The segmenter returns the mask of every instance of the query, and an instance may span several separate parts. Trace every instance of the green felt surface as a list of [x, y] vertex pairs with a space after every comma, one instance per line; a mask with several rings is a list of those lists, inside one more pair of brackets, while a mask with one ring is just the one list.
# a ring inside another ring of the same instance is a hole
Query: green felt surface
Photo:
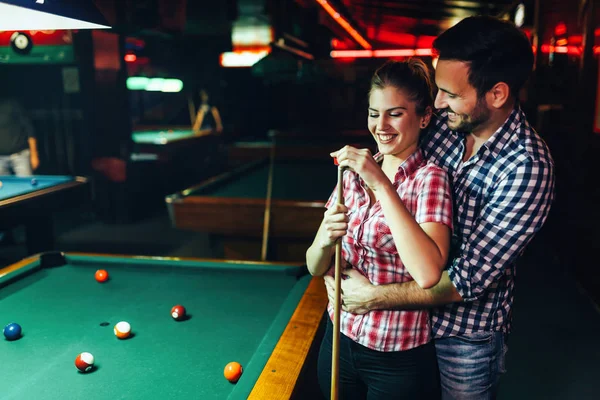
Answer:
[[[22, 195], [53, 186], [72, 181], [74, 177], [66, 176], [42, 175], [38, 175], [27, 177], [20, 177], [9, 175], [11, 176], [0, 175], [0, 182], [2, 182], [0, 189], [0, 200], [2, 200], [17, 196]], [[31, 183], [33, 178], [38, 182], [34, 185]]]
[[[326, 201], [334, 190], [337, 178], [337, 168], [333, 163], [316, 161], [291, 161], [285, 162], [277, 161], [274, 166], [272, 199], [303, 201]], [[266, 163], [257, 168], [251, 169], [236, 177], [220, 184], [214, 185], [191, 192], [190, 195], [208, 195], [216, 197], [264, 199], [267, 193], [267, 184], [270, 164]]]
[[[18, 322], [23, 327], [23, 337], [15, 341], [0, 340], [0, 399], [246, 399], [308, 284], [310, 277], [296, 278], [297, 267], [268, 266], [182, 261], [154, 261], [119, 258], [69, 256], [69, 264], [49, 269], [39, 269], [37, 261], [28, 266], [31, 274], [12, 275], [0, 281], [0, 323]], [[96, 358], [96, 369], [89, 374], [78, 373], [74, 365], [75, 356], [84, 351], [91, 352]], [[244, 373], [238, 384], [232, 385], [223, 376], [224, 366], [231, 361], [238, 361], [244, 366]], [[114, 324], [123, 320], [131, 323], [133, 336], [125, 340], [116, 339], [113, 332]], [[190, 319], [178, 323], [171, 318], [170, 309], [175, 303], [187, 307]], [[108, 269], [111, 279], [102, 285], [94, 280], [94, 272], [100, 268]]]
[[194, 132], [191, 130], [172, 130], [164, 129], [166, 130], [144, 131], [137, 131], [132, 134], [132, 139], [135, 143], [142, 144], [165, 144], [171, 141], [175, 141], [189, 137], [194, 136]]

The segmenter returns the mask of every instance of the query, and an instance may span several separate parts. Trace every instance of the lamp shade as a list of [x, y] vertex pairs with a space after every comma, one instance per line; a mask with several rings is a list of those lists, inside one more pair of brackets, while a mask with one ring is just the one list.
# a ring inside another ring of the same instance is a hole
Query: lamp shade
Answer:
[[110, 28], [106, 20], [94, 5], [92, 0], [0, 0], [0, 31], [50, 30], [73, 29], [101, 29]]

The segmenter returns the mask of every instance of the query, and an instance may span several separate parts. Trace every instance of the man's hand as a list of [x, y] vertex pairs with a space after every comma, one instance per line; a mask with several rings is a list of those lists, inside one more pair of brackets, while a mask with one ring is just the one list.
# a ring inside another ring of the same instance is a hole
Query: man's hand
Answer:
[[[365, 277], [359, 272], [351, 268], [342, 272], [341, 291], [341, 307], [344, 311], [356, 314], [365, 314], [371, 310], [371, 305], [375, 304], [376, 294], [376, 287]], [[327, 274], [324, 279], [330, 303], [334, 304], [335, 288], [335, 279]]]

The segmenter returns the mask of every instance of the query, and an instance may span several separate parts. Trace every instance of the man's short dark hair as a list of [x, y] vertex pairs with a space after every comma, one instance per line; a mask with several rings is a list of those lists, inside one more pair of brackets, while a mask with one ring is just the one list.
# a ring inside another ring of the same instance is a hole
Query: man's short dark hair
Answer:
[[476, 90], [480, 98], [498, 82], [504, 82], [509, 86], [512, 96], [517, 98], [519, 91], [528, 79], [533, 67], [534, 58], [531, 44], [526, 35], [513, 24], [493, 17], [483, 16], [467, 17], [437, 37], [433, 44], [434, 50], [441, 60], [450, 60], [468, 62], [470, 67], [468, 81]]

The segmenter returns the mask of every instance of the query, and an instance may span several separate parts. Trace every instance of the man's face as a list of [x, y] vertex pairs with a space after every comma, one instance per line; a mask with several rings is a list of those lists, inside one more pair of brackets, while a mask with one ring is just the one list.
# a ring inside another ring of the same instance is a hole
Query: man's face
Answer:
[[468, 82], [469, 64], [461, 61], [443, 60], [438, 60], [435, 72], [435, 81], [439, 89], [434, 102], [435, 108], [448, 111], [448, 125], [452, 130], [471, 133], [490, 119], [490, 110], [488, 109], [485, 97], [478, 99], [477, 90]]

